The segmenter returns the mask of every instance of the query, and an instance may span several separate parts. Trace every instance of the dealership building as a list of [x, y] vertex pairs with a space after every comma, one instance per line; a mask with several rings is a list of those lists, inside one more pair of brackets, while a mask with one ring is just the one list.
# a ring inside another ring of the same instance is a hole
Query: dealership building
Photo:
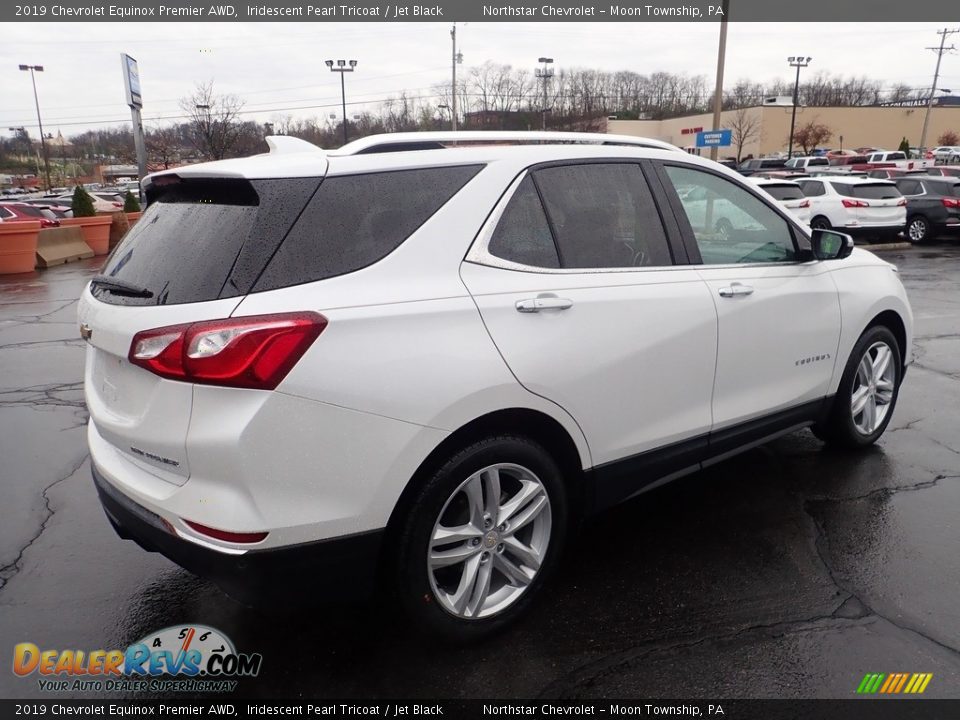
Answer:
[[[800, 127], [812, 121], [827, 126], [834, 136], [822, 146], [832, 149], [850, 149], [867, 146], [895, 150], [905, 136], [911, 146], [919, 146], [926, 106], [894, 107], [874, 106], [812, 107], [797, 106], [796, 126]], [[738, 124], [756, 128], [743, 146], [740, 157], [751, 155], [756, 157], [787, 151], [792, 106], [788, 102], [777, 105], [770, 104], [746, 108], [738, 119], [739, 109], [722, 112], [721, 128], [731, 128]], [[611, 133], [659, 139], [688, 149], [696, 146], [696, 132], [713, 129], [712, 112], [662, 120], [607, 120], [607, 132]], [[936, 146], [938, 137], [948, 130], [960, 133], [960, 105], [940, 104], [931, 108], [927, 142], [928, 147]], [[736, 156], [737, 150], [735, 141], [733, 146], [720, 149], [720, 157]]]

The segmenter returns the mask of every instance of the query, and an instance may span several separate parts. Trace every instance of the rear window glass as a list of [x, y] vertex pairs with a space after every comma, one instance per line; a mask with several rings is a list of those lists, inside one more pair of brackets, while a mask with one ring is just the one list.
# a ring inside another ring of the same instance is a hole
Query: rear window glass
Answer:
[[810, 158], [807, 163], [808, 166], [829, 166], [829, 160], [826, 158]]
[[149, 205], [142, 217], [108, 259], [102, 273], [149, 291], [151, 297], [133, 297], [111, 292], [101, 286], [93, 285], [95, 297], [107, 303], [131, 305], [157, 305], [201, 302], [237, 296], [247, 293], [319, 184], [320, 178], [259, 180], [219, 179], [173, 179], [167, 184], [151, 187], [148, 193]]
[[395, 249], [425, 222], [479, 172], [481, 165], [474, 165], [397, 171], [326, 178], [253, 288], [254, 292], [311, 282], [355, 271], [380, 260]]
[[891, 161], [906, 160], [906, 155], [902, 152], [895, 152], [887, 154], [886, 159], [887, 161]]
[[894, 184], [851, 184], [834, 182], [833, 186], [837, 193], [843, 196], [864, 199], [887, 199], [901, 197], [901, 193]]
[[762, 185], [761, 188], [778, 200], [793, 200], [805, 198], [799, 186], [783, 184], [784, 185]]
[[767, 168], [786, 167], [786, 161], [781, 159], [770, 159], [768, 160], [762, 160], [759, 167]]

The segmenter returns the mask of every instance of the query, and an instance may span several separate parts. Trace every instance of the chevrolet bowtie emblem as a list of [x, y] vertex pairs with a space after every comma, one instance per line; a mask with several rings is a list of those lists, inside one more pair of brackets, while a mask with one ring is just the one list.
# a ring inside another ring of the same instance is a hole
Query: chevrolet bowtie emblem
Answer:
[[92, 336], [93, 332], [92, 328], [85, 323], [80, 324], [80, 335], [82, 339], [89, 341]]

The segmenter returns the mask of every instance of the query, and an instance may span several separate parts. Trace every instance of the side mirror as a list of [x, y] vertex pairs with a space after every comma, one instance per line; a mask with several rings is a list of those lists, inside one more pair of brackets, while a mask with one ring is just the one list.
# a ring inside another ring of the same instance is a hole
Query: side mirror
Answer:
[[813, 229], [811, 239], [812, 249], [815, 257], [820, 260], [842, 259], [848, 257], [854, 249], [854, 241], [850, 235], [830, 230]]

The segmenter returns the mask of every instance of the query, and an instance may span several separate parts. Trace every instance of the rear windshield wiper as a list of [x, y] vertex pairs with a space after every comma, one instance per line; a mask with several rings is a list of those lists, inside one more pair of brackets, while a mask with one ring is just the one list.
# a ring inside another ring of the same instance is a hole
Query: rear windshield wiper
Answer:
[[149, 298], [153, 297], [153, 292], [127, 281], [117, 278], [105, 275], [96, 275], [91, 281], [91, 285], [101, 288], [114, 294], [134, 297]]

